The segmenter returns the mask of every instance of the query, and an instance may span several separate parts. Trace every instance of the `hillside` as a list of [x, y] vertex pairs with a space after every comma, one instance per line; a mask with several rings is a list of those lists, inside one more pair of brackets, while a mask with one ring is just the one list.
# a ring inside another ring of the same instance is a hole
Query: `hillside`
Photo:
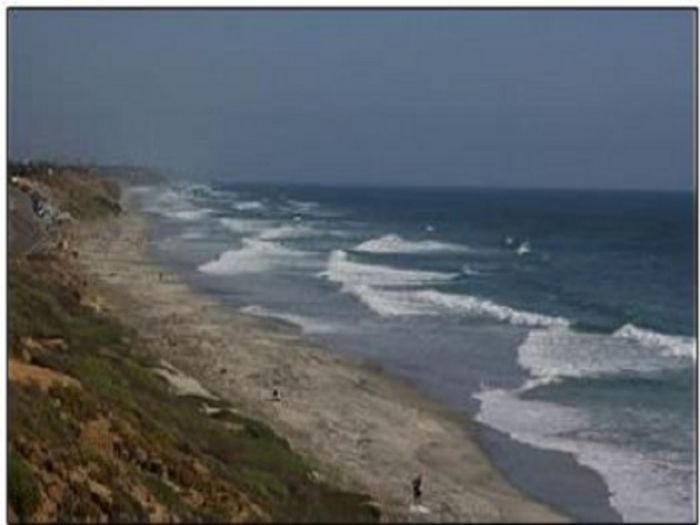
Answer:
[[10, 165], [8, 313], [9, 335], [8, 433], [9, 510], [10, 522], [85, 521], [133, 522], [350, 521], [378, 521], [379, 512], [366, 495], [347, 492], [322, 481], [315, 472], [313, 459], [297, 454], [282, 437], [224, 401], [211, 399], [203, 392], [177, 393], [170, 380], [175, 371], [164, 369], [143, 335], [128, 328], [112, 315], [99, 289], [82, 274], [76, 226], [86, 221], [107, 221], [121, 213], [119, 185], [96, 169], [42, 165]]

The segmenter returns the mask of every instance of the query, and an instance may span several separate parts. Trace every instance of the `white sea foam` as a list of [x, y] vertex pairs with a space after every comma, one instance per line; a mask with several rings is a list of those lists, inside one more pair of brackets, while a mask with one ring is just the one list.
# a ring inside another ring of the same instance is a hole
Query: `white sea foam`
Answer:
[[181, 207], [189, 205], [189, 202], [182, 196], [172, 188], [166, 188], [161, 191], [153, 191], [153, 201], [148, 203], [146, 210], [156, 213], [160, 213], [165, 210]]
[[383, 236], [365, 241], [359, 244], [352, 249], [355, 251], [377, 253], [418, 253], [441, 252], [464, 252], [469, 250], [467, 246], [443, 242], [427, 240], [419, 241], [413, 241], [407, 240], [395, 234], [388, 234]]
[[304, 201], [289, 199], [287, 202], [289, 207], [294, 211], [307, 212], [315, 210], [319, 208], [320, 204], [316, 202], [312, 201]]
[[678, 465], [652, 458], [644, 454], [599, 441], [586, 440], [575, 436], [585, 435], [591, 424], [589, 416], [584, 410], [543, 401], [518, 398], [518, 392], [500, 389], [486, 389], [474, 396], [482, 403], [476, 420], [510, 435], [514, 439], [541, 448], [571, 453], [580, 464], [588, 466], [601, 473], [608, 485], [612, 505], [622, 514], [624, 521], [639, 522], [690, 522], [693, 517], [693, 502], [688, 500], [694, 493], [694, 487], [687, 491], [677, 477]]
[[688, 351], [660, 352], [660, 348], [677, 342], [675, 337], [651, 333], [628, 325], [614, 334], [597, 334], [577, 332], [559, 326], [530, 332], [518, 350], [518, 364], [532, 376], [519, 388], [512, 390], [483, 388], [475, 397], [482, 402], [476, 419], [515, 438], [536, 447], [572, 453], [580, 464], [589, 466], [602, 474], [609, 486], [612, 504], [622, 515], [625, 521], [681, 522], [692, 518], [693, 507], [685, 480], [693, 476], [678, 476], [679, 464], [605, 442], [600, 438], [585, 438], [600, 426], [583, 407], [575, 408], [550, 402], [522, 398], [520, 394], [533, 388], [571, 378], [613, 377], [625, 373], [651, 373], [666, 369], [688, 368]]
[[181, 234], [179, 238], [186, 240], [197, 240], [206, 238], [205, 232], [193, 230], [188, 230]]
[[662, 334], [651, 330], [640, 328], [632, 324], [626, 324], [614, 333], [615, 337], [634, 340], [647, 347], [659, 349], [664, 355], [697, 359], [696, 344], [695, 338], [686, 336]]
[[330, 236], [339, 237], [346, 236], [347, 232], [340, 230], [321, 230], [302, 222], [282, 223], [278, 221], [262, 219], [249, 219], [226, 217], [219, 219], [219, 223], [230, 232], [241, 235], [250, 236], [267, 241], [305, 238], [309, 237]]
[[[348, 253], [342, 250], [334, 250], [329, 258], [326, 271], [321, 274], [331, 281], [342, 284], [341, 291], [352, 294], [381, 316], [410, 316], [465, 315], [479, 317], [486, 317], [511, 324], [536, 327], [565, 326], [569, 324], [567, 319], [519, 310], [477, 297], [444, 293], [437, 290], [420, 288], [422, 286], [449, 281], [460, 275], [451, 273], [401, 269], [381, 265], [361, 263], [350, 259]], [[401, 287], [409, 289], [396, 289]]]
[[334, 250], [329, 257], [326, 271], [321, 274], [333, 282], [341, 283], [345, 286], [367, 285], [386, 286], [413, 286], [441, 281], [448, 281], [454, 278], [457, 274], [416, 270], [401, 269], [387, 266], [361, 263], [350, 259], [347, 252], [340, 250]]
[[460, 270], [460, 271], [463, 275], [467, 275], [472, 276], [482, 275], [482, 272], [480, 272], [474, 269], [469, 265], [467, 264], [463, 264]]
[[342, 328], [336, 324], [319, 319], [290, 313], [280, 312], [256, 305], [252, 305], [241, 308], [242, 312], [257, 316], [275, 318], [287, 321], [300, 327], [304, 333], [311, 334], [322, 334], [338, 332]]
[[308, 237], [318, 234], [316, 230], [310, 226], [299, 224], [282, 224], [284, 225], [274, 227], [267, 229], [260, 233], [258, 237], [263, 240], [275, 240]]
[[676, 368], [687, 366], [682, 360], [668, 357], [630, 340], [605, 334], [596, 334], [575, 332], [564, 327], [554, 327], [547, 330], [531, 331], [518, 350], [518, 362], [521, 367], [529, 372], [534, 379], [525, 386], [529, 388], [545, 383], [568, 377], [594, 377], [625, 372], [648, 373], [663, 369]]
[[[558, 326], [568, 326], [568, 321], [561, 317], [553, 317], [532, 312], [525, 311], [498, 304], [490, 300], [468, 295], [457, 295], [440, 292], [436, 290], [418, 290], [416, 291], [382, 291], [384, 304], [394, 306], [394, 313], [391, 313], [391, 308], [385, 308], [383, 315], [461, 315], [490, 318], [499, 321], [516, 325], [537, 327]], [[371, 294], [367, 290], [366, 295]]]
[[437, 312], [431, 306], [415, 300], [414, 293], [407, 291], [391, 291], [362, 284], [344, 284], [341, 290], [354, 296], [376, 313], [384, 317], [432, 315], [437, 315]]
[[422, 316], [453, 315], [488, 318], [515, 325], [535, 327], [564, 326], [568, 325], [568, 321], [560, 317], [554, 317], [531, 312], [518, 310], [507, 306], [501, 305], [489, 300], [467, 295], [448, 294], [431, 289], [417, 290], [389, 290], [368, 286], [346, 287], [345, 291], [355, 295], [377, 313], [383, 316]]
[[423, 290], [416, 293], [420, 300], [431, 303], [454, 313], [463, 313], [472, 315], [490, 317], [503, 322], [507, 322], [511, 324], [535, 327], [568, 326], [569, 321], [562, 317], [551, 316], [517, 309], [496, 303], [486, 299], [465, 295], [458, 295], [442, 293], [434, 290]]
[[[157, 214], [172, 219], [183, 221], [193, 221], [202, 219], [209, 215], [213, 210], [209, 208], [204, 208], [194, 205], [187, 196], [180, 191], [173, 188], [166, 188], [165, 190], [155, 191], [156, 187], [154, 189], [152, 198], [148, 198], [143, 209], [147, 212]], [[144, 190], [140, 193], [145, 194], [151, 190]]]
[[191, 198], [216, 198], [225, 195], [229, 197], [235, 196], [235, 192], [216, 190], [206, 184], [201, 184], [193, 183], [191, 184], [184, 184], [178, 188], [181, 193]]
[[521, 256], [527, 254], [531, 252], [531, 248], [529, 242], [525, 241], [520, 244], [516, 250], [517, 255]]
[[[692, 515], [693, 508], [683, 481], [677, 474], [678, 464], [656, 458], [605, 442], [601, 438], [587, 439], [591, 429], [599, 428], [599, 424], [591, 421], [591, 414], [581, 407], [577, 408], [539, 400], [523, 399], [520, 394], [535, 387], [558, 382], [566, 378], [609, 377], [623, 373], [651, 373], [659, 370], [688, 367], [687, 359], [657, 351], [658, 347], [646, 346], [638, 340], [620, 335], [581, 333], [562, 327], [552, 327], [546, 330], [532, 330], [518, 350], [518, 364], [532, 376], [520, 388], [509, 390], [484, 388], [475, 397], [482, 402], [477, 420], [506, 433], [515, 439], [537, 447], [573, 453], [579, 463], [593, 468], [602, 474], [609, 486], [613, 506], [622, 514], [625, 521], [647, 521], [672, 522], [687, 521]], [[622, 334], [629, 334], [629, 329]]]
[[126, 186], [125, 189], [126, 192], [129, 193], [141, 195], [148, 193], [154, 192], [157, 187], [150, 185], [137, 185], [133, 186]]
[[341, 216], [344, 214], [338, 210], [330, 209], [314, 201], [305, 201], [292, 199], [288, 199], [285, 203], [281, 205], [282, 209], [290, 213], [297, 215], [310, 216], [318, 218], [336, 218]]
[[246, 201], [234, 202], [232, 206], [239, 211], [255, 211], [264, 209], [265, 206], [262, 201], [252, 200], [250, 201]]
[[218, 275], [230, 275], [246, 273], [259, 273], [286, 266], [296, 266], [303, 265], [307, 254], [286, 248], [278, 243], [248, 238], [242, 240], [243, 246], [239, 249], [228, 250], [219, 255], [216, 259], [206, 262], [198, 267], [199, 272]]
[[206, 208], [199, 208], [197, 209], [189, 209], [167, 212], [166, 215], [172, 218], [184, 221], [193, 221], [202, 219], [209, 215], [213, 210]]
[[234, 233], [239, 234], [246, 234], [257, 233], [270, 227], [271, 222], [266, 220], [257, 220], [226, 217], [219, 219], [220, 224], [225, 228]]

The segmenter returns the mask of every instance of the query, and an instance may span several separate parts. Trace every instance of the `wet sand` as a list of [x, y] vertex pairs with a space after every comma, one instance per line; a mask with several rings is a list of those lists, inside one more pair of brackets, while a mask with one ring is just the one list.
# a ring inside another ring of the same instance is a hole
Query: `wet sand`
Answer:
[[[529, 498], [508, 483], [491, 464], [477, 443], [475, 424], [429, 399], [406, 383], [386, 375], [375, 365], [343, 357], [305, 340], [296, 329], [288, 325], [238, 313], [195, 291], [173, 274], [157, 266], [148, 254], [148, 223], [132, 210], [115, 219], [96, 226], [84, 227], [79, 257], [107, 307], [138, 331], [165, 360], [200, 382], [208, 391], [233, 403], [242, 413], [263, 420], [288, 439], [293, 447], [317, 460], [319, 475], [346, 488], [367, 491], [378, 502], [385, 520], [397, 521], [528, 522], [563, 522], [569, 518]], [[423, 504], [430, 513], [410, 512], [412, 476], [422, 471], [424, 482]], [[272, 388], [279, 388], [281, 401], [272, 401]]]

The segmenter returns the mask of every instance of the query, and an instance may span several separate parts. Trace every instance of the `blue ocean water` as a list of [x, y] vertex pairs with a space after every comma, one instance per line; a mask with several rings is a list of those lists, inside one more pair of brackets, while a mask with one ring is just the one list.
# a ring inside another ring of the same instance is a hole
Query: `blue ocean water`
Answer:
[[390, 372], [413, 380], [417, 386], [517, 441], [540, 448], [572, 453], [578, 462], [599, 472], [609, 488], [611, 504], [626, 521], [692, 521], [695, 513], [695, 365], [696, 361], [693, 194], [656, 192], [396, 188], [351, 188], [271, 185], [181, 184], [170, 187], [135, 187], [130, 191], [155, 222], [155, 254], [197, 287], [250, 314], [280, 318], [298, 325], [306, 334], [340, 352], [375, 359]]

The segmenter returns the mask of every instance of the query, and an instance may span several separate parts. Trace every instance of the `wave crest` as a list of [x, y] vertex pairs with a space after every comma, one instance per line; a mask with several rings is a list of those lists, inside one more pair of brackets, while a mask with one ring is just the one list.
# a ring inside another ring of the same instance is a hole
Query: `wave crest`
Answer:
[[230, 232], [238, 234], [245, 234], [256, 233], [269, 227], [270, 222], [265, 220], [241, 219], [225, 217], [219, 219], [219, 223]]
[[644, 454], [599, 441], [570, 437], [589, 425], [587, 414], [580, 409], [544, 401], [519, 398], [518, 392], [501, 389], [485, 389], [473, 396], [482, 403], [476, 420], [507, 434], [514, 439], [538, 448], [563, 451], [572, 454], [580, 464], [589, 466], [601, 474], [610, 488], [610, 500], [614, 507], [620, 511], [625, 521], [683, 522], [692, 520], [692, 507], [688, 504], [686, 495], [678, 491], [678, 482], [674, 475], [677, 466], [669, 462], [661, 462]]
[[291, 225], [283, 225], [274, 227], [267, 229], [259, 234], [258, 238], [262, 240], [276, 240], [307, 237], [312, 236], [318, 233], [313, 227], [300, 224], [293, 224]]
[[581, 333], [559, 327], [543, 331], [531, 331], [518, 350], [518, 364], [534, 378], [522, 390], [526, 390], [566, 378], [591, 378], [626, 373], [652, 373], [665, 369], [681, 367], [685, 365], [677, 359], [671, 359], [652, 349], [632, 342], [628, 339], [602, 334]]
[[396, 234], [388, 234], [383, 236], [365, 241], [359, 244], [353, 248], [354, 251], [374, 253], [419, 253], [442, 252], [463, 252], [468, 251], [468, 247], [456, 244], [443, 242], [426, 240], [422, 241], [413, 241], [407, 240]]
[[146, 212], [156, 214], [171, 219], [183, 221], [194, 221], [203, 219], [214, 211], [210, 208], [200, 207], [195, 205], [188, 196], [187, 192], [181, 188], [166, 188], [165, 190], [154, 193], [159, 188], [154, 186], [152, 187], [140, 187], [135, 192], [146, 200], [143, 210]]
[[287, 248], [277, 243], [246, 238], [242, 242], [243, 246], [239, 249], [225, 251], [215, 259], [202, 264], [198, 268], [199, 272], [217, 275], [232, 275], [246, 273], [262, 273], [286, 265], [303, 260], [307, 254]]
[[360, 285], [375, 286], [413, 286], [441, 281], [448, 281], [455, 278], [457, 274], [416, 270], [408, 270], [379, 265], [367, 264], [351, 260], [346, 251], [342, 250], [334, 250], [329, 257], [326, 271], [321, 274], [331, 281], [339, 283], [345, 286], [356, 286]]
[[696, 342], [694, 338], [686, 336], [662, 334], [651, 330], [640, 328], [632, 324], [626, 324], [615, 332], [614, 336], [620, 338], [633, 340], [645, 346], [660, 349], [663, 354], [668, 356], [683, 357], [697, 359]]
[[349, 285], [345, 284], [341, 291], [352, 294], [378, 314], [385, 317], [408, 316], [427, 316], [450, 315], [486, 318], [515, 325], [533, 327], [568, 326], [568, 320], [558, 317], [553, 317], [541, 314], [519, 310], [476, 297], [443, 293], [433, 289], [411, 290], [390, 290], [363, 284]]
[[256, 211], [264, 209], [265, 205], [260, 201], [254, 200], [249, 201], [244, 201], [236, 202], [232, 204], [233, 208], [239, 211]]

